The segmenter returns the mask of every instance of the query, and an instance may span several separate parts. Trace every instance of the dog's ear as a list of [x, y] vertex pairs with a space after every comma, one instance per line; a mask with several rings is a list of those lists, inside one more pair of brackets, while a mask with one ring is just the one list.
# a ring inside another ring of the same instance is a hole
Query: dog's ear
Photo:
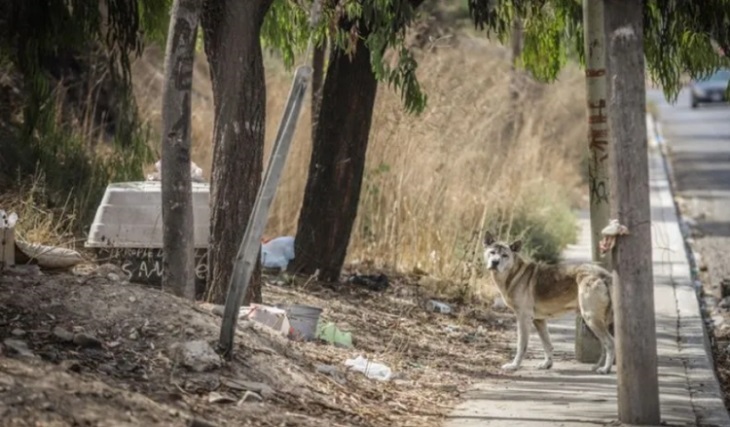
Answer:
[[512, 243], [509, 245], [511, 251], [516, 253], [519, 252], [522, 246], [522, 242], [521, 240], [517, 240]]
[[495, 239], [493, 235], [490, 231], [487, 231], [484, 236], [484, 238], [483, 243], [485, 247], [492, 245], [495, 241]]

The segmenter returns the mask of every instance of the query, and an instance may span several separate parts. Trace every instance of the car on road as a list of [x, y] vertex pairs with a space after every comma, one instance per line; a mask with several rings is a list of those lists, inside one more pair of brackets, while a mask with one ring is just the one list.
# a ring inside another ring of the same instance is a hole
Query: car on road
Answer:
[[691, 107], [696, 108], [702, 103], [713, 103], [728, 102], [727, 90], [730, 79], [730, 69], [721, 69], [703, 79], [690, 82], [691, 102]]

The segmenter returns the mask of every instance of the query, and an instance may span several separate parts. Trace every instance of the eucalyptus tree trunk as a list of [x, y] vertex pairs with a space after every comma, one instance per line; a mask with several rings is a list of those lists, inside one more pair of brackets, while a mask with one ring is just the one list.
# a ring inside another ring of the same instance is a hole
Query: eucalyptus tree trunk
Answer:
[[312, 64], [313, 72], [312, 76], [311, 105], [311, 136], [313, 142], [316, 137], [317, 124], [319, 123], [319, 113], [321, 108], [322, 92], [326, 52], [327, 48], [327, 42], [325, 38], [320, 46], [315, 46], [312, 57]]
[[[251, 214], [262, 175], [265, 122], [266, 92], [262, 51], [260, 41], [260, 31], [263, 20], [273, 0], [205, 0], [202, 18], [205, 50], [209, 60], [215, 112], [212, 176], [210, 200], [211, 210], [210, 242], [208, 248], [209, 268], [206, 295], [208, 301], [222, 304], [225, 300], [237, 252]], [[260, 264], [258, 260], [244, 302], [261, 301]]]
[[162, 135], [161, 184], [163, 235], [163, 267], [162, 288], [184, 298], [195, 299], [194, 251], [194, 228], [190, 164], [191, 132], [191, 94], [196, 35], [202, 0], [174, 0], [172, 8], [165, 55], [165, 82], [162, 104]]
[[296, 257], [288, 269], [297, 273], [312, 274], [318, 271], [322, 280], [337, 281], [343, 265], [357, 211], [377, 87], [377, 81], [370, 63], [370, 50], [363, 41], [359, 40], [353, 57], [333, 45], [322, 92], [322, 99], [319, 114], [322, 118], [316, 125], [307, 182], [296, 235]]

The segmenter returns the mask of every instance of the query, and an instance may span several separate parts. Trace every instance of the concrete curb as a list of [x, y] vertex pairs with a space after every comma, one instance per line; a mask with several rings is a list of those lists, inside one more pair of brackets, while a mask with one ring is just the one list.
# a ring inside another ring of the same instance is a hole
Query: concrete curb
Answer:
[[[674, 183], [672, 166], [668, 159], [668, 148], [661, 132], [661, 124], [647, 112], [647, 124], [650, 152], [649, 157], [659, 157], [663, 167], [663, 179], [667, 181], [668, 192], [676, 215], [677, 224], [684, 248], [684, 260], [673, 258], [678, 264], [678, 274], [673, 279], [677, 306], [679, 343], [680, 349], [679, 356], [685, 368], [692, 407], [696, 415], [699, 425], [730, 425], [730, 417], [722, 399], [722, 393], [715, 369], [709, 331], [707, 330], [706, 310], [701, 293], [702, 287], [698, 277], [697, 260], [698, 256], [689, 242], [689, 228], [676, 202], [675, 194], [676, 188]], [[703, 355], [692, 351], [692, 347], [704, 349]]]

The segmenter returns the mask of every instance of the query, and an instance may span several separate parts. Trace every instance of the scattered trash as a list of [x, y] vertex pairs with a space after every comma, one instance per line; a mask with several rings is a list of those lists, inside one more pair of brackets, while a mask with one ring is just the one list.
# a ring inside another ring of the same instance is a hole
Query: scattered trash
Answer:
[[277, 268], [281, 270], [286, 270], [289, 262], [294, 259], [295, 255], [294, 243], [295, 238], [291, 236], [283, 236], [272, 239], [263, 242], [261, 250], [261, 263], [264, 268]]
[[350, 283], [364, 287], [372, 291], [380, 292], [386, 290], [389, 286], [389, 280], [386, 275], [381, 273], [377, 275], [360, 275], [356, 274], [352, 275], [347, 279]]
[[289, 338], [301, 341], [310, 341], [315, 339], [316, 335], [317, 327], [322, 309], [317, 307], [305, 305], [293, 305], [284, 307], [291, 326], [289, 332]]
[[451, 307], [447, 304], [434, 300], [429, 300], [427, 304], [427, 309], [430, 311], [444, 314], [448, 314], [452, 311]]
[[242, 307], [238, 318], [244, 318], [267, 326], [279, 332], [285, 336], [290, 335], [291, 325], [285, 309], [257, 304], [251, 304], [249, 307]]
[[319, 325], [317, 333], [317, 338], [339, 347], [348, 348], [353, 347], [351, 332], [347, 332], [341, 331], [333, 322], [329, 322], [323, 325]]
[[371, 362], [366, 358], [365, 358], [360, 355], [354, 359], [348, 359], [343, 363], [354, 371], [362, 372], [368, 378], [382, 381], [386, 381], [390, 380], [392, 376], [392, 372], [390, 368], [383, 364], [375, 362]]
[[[198, 166], [192, 161], [190, 162], [190, 166], [191, 182], [205, 182], [202, 169]], [[147, 181], [161, 181], [161, 160], [158, 160], [155, 164], [155, 171], [147, 176]]]
[[246, 391], [241, 399], [238, 401], [237, 406], [239, 406], [244, 403], [249, 401], [253, 401], [262, 402], [263, 400], [262, 396], [261, 396], [257, 393], [250, 391]]
[[41, 267], [51, 269], [61, 269], [70, 268], [82, 262], [83, 258], [80, 253], [72, 249], [50, 246], [34, 243], [30, 243], [16, 240], [15, 245], [24, 255], [33, 260]]
[[235, 398], [229, 395], [213, 391], [209, 393], [208, 398], [208, 403], [232, 403], [237, 402]]
[[617, 236], [629, 234], [629, 229], [625, 226], [619, 223], [617, 219], [612, 219], [607, 226], [602, 229], [601, 233], [603, 237], [602, 238], [599, 243], [599, 248], [602, 255], [604, 255], [608, 252], [614, 247], [616, 240]]

